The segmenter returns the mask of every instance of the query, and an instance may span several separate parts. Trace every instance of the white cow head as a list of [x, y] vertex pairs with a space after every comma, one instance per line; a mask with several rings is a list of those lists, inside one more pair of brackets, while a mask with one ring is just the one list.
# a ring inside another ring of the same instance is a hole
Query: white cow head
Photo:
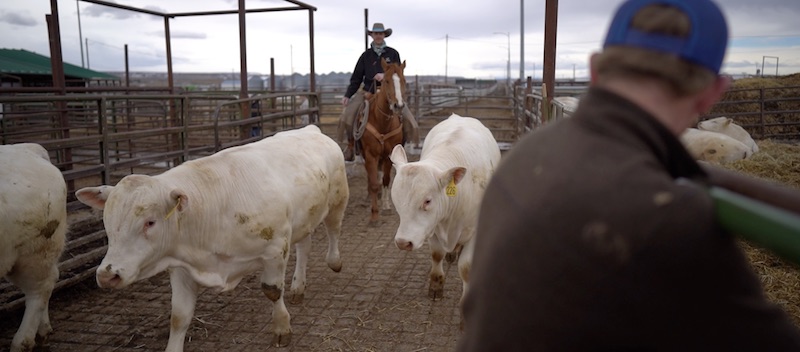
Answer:
[[465, 167], [455, 167], [443, 171], [423, 163], [408, 163], [406, 154], [402, 145], [396, 145], [390, 157], [397, 171], [391, 190], [391, 197], [400, 218], [400, 223], [395, 238], [395, 243], [400, 249], [409, 250], [420, 248], [426, 240], [432, 236], [437, 226], [451, 208], [451, 202], [455, 202], [458, 195], [457, 185], [463, 178], [466, 172]]
[[169, 188], [151, 177], [143, 175], [130, 175], [122, 179], [116, 186], [85, 187], [77, 191], [76, 196], [81, 202], [94, 208], [104, 210], [103, 215], [104, 224], [108, 239], [108, 252], [95, 273], [99, 287], [122, 288], [136, 281], [150, 277], [166, 269], [167, 264], [162, 260], [169, 250], [175, 247], [174, 243], [179, 227], [179, 216], [189, 207], [188, 197], [179, 190]]

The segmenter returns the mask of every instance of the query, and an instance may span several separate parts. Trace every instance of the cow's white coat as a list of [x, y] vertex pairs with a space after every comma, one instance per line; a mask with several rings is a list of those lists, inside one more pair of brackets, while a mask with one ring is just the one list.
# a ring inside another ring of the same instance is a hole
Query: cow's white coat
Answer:
[[701, 130], [693, 128], [688, 128], [679, 138], [689, 153], [695, 159], [717, 164], [726, 163], [747, 158], [751, 156], [753, 152], [751, 148], [745, 144], [727, 135], [721, 133]]
[[296, 243], [297, 262], [291, 288], [293, 298], [300, 300], [304, 292], [306, 263], [311, 243], [310, 233], [323, 222], [329, 237], [327, 263], [335, 272], [341, 269], [338, 240], [349, 193], [342, 152], [338, 145], [312, 124], [301, 129], [280, 133], [260, 141], [224, 150], [211, 156], [187, 162], [156, 176], [128, 175], [115, 186], [87, 187], [75, 193], [81, 201], [104, 211], [103, 218], [109, 241], [108, 253], [96, 271], [99, 286], [120, 288], [169, 269], [172, 288], [172, 313], [167, 351], [181, 351], [194, 311], [198, 286], [211, 287], [223, 291], [235, 288], [245, 275], [261, 270], [262, 290], [273, 303], [274, 345], [286, 345], [291, 337], [290, 316], [284, 304], [284, 276], [291, 244]]
[[48, 309], [49, 300], [58, 277], [58, 260], [63, 250], [67, 230], [66, 207], [66, 185], [60, 170], [51, 164], [47, 151], [41, 145], [30, 143], [0, 145], [0, 273], [19, 288], [25, 295], [25, 312], [19, 328], [12, 341], [11, 351], [28, 351], [34, 348], [35, 342], [44, 338], [52, 331]]
[[727, 117], [717, 117], [697, 123], [697, 129], [701, 130], [721, 133], [729, 136], [749, 146], [753, 154], [759, 151], [758, 146], [749, 133], [742, 127], [738, 125], [731, 119]]
[[[391, 191], [392, 200], [401, 220], [395, 238], [398, 248], [406, 250], [419, 249], [427, 239], [432, 251], [432, 266], [430, 274], [429, 295], [435, 299], [442, 296], [444, 279], [442, 261], [445, 253], [450, 253], [462, 246], [458, 265], [463, 287], [462, 300], [467, 290], [479, 208], [483, 193], [500, 159], [500, 150], [491, 132], [479, 120], [469, 117], [454, 115], [434, 126], [426, 137], [419, 162], [409, 162], [402, 146], [395, 146], [391, 158], [397, 171]], [[452, 193], [447, 194], [449, 187]]]

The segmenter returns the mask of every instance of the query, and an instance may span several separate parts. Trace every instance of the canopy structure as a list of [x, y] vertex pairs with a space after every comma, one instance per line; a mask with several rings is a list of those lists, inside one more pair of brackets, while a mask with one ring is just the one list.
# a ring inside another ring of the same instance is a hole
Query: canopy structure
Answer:
[[[248, 95], [247, 88], [247, 66], [246, 29], [245, 14], [250, 13], [287, 11], [294, 11], [301, 10], [308, 11], [309, 17], [310, 61], [310, 88], [312, 92], [316, 91], [314, 51], [314, 13], [318, 8], [296, 0], [284, 0], [289, 6], [248, 9], [245, 6], [245, 0], [238, 0], [238, 8], [229, 10], [173, 13], [168, 13], [128, 6], [123, 4], [99, 0], [78, 0], [84, 2], [161, 17], [164, 21], [165, 31], [168, 82], [170, 90], [174, 89], [170, 31], [170, 19], [180, 17], [239, 14], [239, 31], [241, 74], [240, 97], [245, 99]], [[56, 68], [56, 64], [63, 64], [61, 54], [60, 30], [58, 24], [58, 13], [57, 0], [51, 0], [51, 13], [48, 17], [48, 23], [50, 27], [50, 36], [52, 56], [54, 63], [53, 69], [54, 83], [63, 85], [63, 72]], [[60, 75], [60, 79], [55, 76]]]

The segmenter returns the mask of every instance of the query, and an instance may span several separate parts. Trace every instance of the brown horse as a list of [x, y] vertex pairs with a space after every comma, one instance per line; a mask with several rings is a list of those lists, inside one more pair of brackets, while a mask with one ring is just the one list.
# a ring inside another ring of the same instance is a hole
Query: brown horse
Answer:
[[[392, 164], [389, 158], [394, 146], [403, 142], [402, 111], [405, 106], [404, 96], [406, 83], [403, 71], [406, 65], [404, 60], [402, 64], [394, 63], [388, 64], [381, 59], [384, 76], [379, 89], [369, 99], [369, 108], [366, 131], [359, 141], [361, 148], [368, 180], [368, 190], [371, 203], [371, 212], [370, 223], [373, 224], [379, 219], [378, 194], [382, 191], [382, 210], [390, 210], [389, 188]], [[379, 171], [382, 171], [382, 189], [379, 179]]]

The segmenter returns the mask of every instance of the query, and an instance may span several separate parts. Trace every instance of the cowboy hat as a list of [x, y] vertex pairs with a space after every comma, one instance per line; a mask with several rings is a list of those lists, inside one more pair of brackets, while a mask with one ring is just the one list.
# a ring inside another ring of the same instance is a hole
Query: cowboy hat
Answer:
[[389, 37], [392, 33], [392, 29], [390, 28], [386, 28], [385, 30], [383, 23], [374, 23], [372, 29], [366, 28], [367, 34], [371, 34], [375, 32], [381, 32], [385, 34], [385, 37]]

